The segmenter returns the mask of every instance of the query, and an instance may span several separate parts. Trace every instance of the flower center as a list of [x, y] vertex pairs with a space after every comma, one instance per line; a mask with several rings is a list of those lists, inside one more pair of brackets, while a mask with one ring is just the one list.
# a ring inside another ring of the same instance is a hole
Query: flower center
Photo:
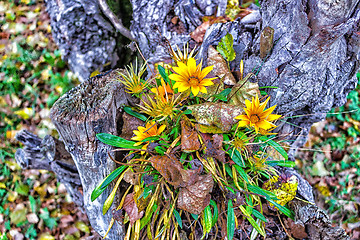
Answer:
[[143, 90], [143, 86], [142, 88], [141, 84], [133, 86], [132, 91], [133, 93], [137, 94], [142, 92]]
[[162, 111], [163, 109], [163, 114], [164, 116], [168, 116], [172, 115], [173, 111], [173, 106], [171, 104], [167, 104], [163, 107]]
[[233, 142], [234, 147], [241, 151], [245, 149], [245, 140], [243, 140], [241, 139], [236, 137], [234, 141]]
[[199, 80], [198, 77], [191, 76], [189, 79], [189, 82], [188, 82], [190, 86], [197, 86], [199, 84]]
[[256, 122], [260, 121], [260, 119], [258, 115], [256, 114], [254, 114], [250, 116], [250, 122], [254, 123], [258, 123]]

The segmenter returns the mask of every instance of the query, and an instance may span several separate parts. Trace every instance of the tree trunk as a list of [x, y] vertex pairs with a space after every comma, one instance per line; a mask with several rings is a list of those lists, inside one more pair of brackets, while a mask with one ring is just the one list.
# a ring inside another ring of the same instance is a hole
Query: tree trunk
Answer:
[[[231, 65], [232, 69], [237, 68], [242, 58], [245, 65], [244, 74], [255, 72], [260, 86], [274, 86], [278, 88], [267, 90], [271, 98], [271, 105], [277, 104], [277, 113], [286, 116], [279, 130], [293, 140], [289, 156], [293, 157], [297, 148], [305, 143], [309, 129], [313, 123], [322, 120], [330, 109], [345, 104], [347, 94], [357, 85], [355, 75], [359, 68], [360, 52], [360, 0], [337, 1], [333, 0], [288, 0], [272, 1], [261, 1], [261, 9], [253, 6], [254, 11], [244, 18], [232, 22], [213, 24], [207, 30], [197, 56], [206, 60], [209, 45], [216, 45], [227, 32], [233, 34], [236, 59]], [[79, 178], [83, 187], [83, 205], [94, 229], [103, 236], [110, 222], [111, 214], [102, 215], [102, 205], [110, 192], [105, 192], [95, 202], [90, 202], [90, 194], [97, 184], [116, 167], [108, 155], [113, 155], [112, 148], [96, 140], [95, 134], [102, 132], [118, 134], [122, 131], [121, 120], [121, 106], [128, 104], [131, 100], [118, 81], [114, 81], [116, 73], [112, 72], [106, 75], [90, 78], [63, 96], [56, 102], [51, 111], [51, 117], [67, 150], [71, 155], [77, 169]], [[84, 79], [88, 77], [91, 69], [113, 58], [115, 33], [111, 23], [103, 18], [98, 8], [98, 2], [84, 0], [61, 2], [48, 0], [47, 5], [52, 21], [54, 36], [73, 69], [77, 69]], [[195, 1], [185, 0], [176, 2], [165, 0], [148, 1], [132, 0], [133, 16], [131, 31], [145, 57], [152, 63], [169, 58], [165, 48], [161, 43], [163, 35], [173, 44], [181, 45], [188, 41], [193, 42], [189, 34], [201, 24], [200, 18], [205, 15], [217, 14], [224, 15], [227, 1], [211, 1], [199, 0]], [[347, 239], [341, 229], [332, 229], [328, 217], [315, 207], [298, 205], [294, 207], [297, 219], [306, 228], [309, 239]], [[260, 44], [262, 32], [267, 27], [274, 29], [274, 45], [264, 59], [264, 44]], [[310, 185], [297, 174], [300, 182], [298, 192], [310, 202], [314, 202]], [[121, 239], [123, 235], [120, 225], [114, 225], [108, 239]], [[19, 150], [17, 161], [28, 162], [33, 156], [22, 157], [26, 155]], [[25, 146], [29, 148], [46, 144], [34, 136], [30, 136], [36, 143]], [[171, 21], [176, 15], [180, 20], [175, 24]], [[21, 166], [36, 167], [40, 166], [34, 163]], [[54, 170], [49, 163], [46, 169]], [[18, 138], [21, 142], [25, 138]], [[25, 153], [30, 151], [25, 148]]]
[[[119, 134], [118, 123], [121, 107], [129, 104], [129, 97], [116, 79], [118, 73], [114, 71], [106, 75], [94, 77], [87, 80], [60, 98], [54, 105], [51, 110], [50, 116], [58, 131], [64, 144], [66, 149], [71, 155], [76, 165], [83, 188], [84, 206], [88, 217], [93, 228], [102, 236], [104, 236], [112, 217], [111, 211], [104, 215], [102, 213], [102, 207], [113, 186], [108, 187], [102, 195], [93, 202], [91, 200], [91, 193], [96, 186], [108, 175], [116, 168], [116, 163], [110, 158], [114, 158], [113, 147], [102, 143], [96, 137], [96, 133], [102, 133]], [[108, 235], [108, 239], [119, 239], [123, 233], [120, 225], [115, 224]], [[119, 199], [115, 198], [114, 204], [119, 204]]]

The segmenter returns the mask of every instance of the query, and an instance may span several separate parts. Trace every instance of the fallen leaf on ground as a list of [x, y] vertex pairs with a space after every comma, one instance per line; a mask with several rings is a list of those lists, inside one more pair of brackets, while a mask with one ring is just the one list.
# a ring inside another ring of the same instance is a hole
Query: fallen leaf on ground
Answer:
[[[298, 183], [297, 177], [295, 175], [291, 175], [282, 173], [280, 176], [274, 176], [265, 182], [263, 186], [264, 189], [270, 191], [274, 193], [278, 199], [279, 200], [274, 200], [274, 201], [283, 206], [294, 198], [296, 194]], [[277, 210], [277, 207], [270, 203], [270, 208], [274, 209], [272, 210]]]
[[232, 126], [238, 121], [233, 118], [244, 113], [243, 107], [238, 106], [234, 106], [228, 105], [224, 103], [216, 103], [206, 102], [206, 103], [188, 106], [188, 109], [192, 110], [192, 115], [196, 118], [197, 122], [201, 124], [211, 126], [215, 126], [219, 128], [224, 132], [229, 132]]
[[175, 155], [170, 154], [163, 156], [154, 156], [149, 159], [155, 169], [164, 177], [166, 181], [173, 185], [175, 188], [180, 187], [184, 187], [194, 183], [198, 178], [198, 170], [187, 170], [183, 169], [183, 166], [180, 161], [176, 159]]
[[134, 193], [130, 193], [132, 194], [129, 194], [125, 197], [124, 204], [123, 208], [128, 215], [129, 217], [130, 224], [133, 224], [144, 215], [144, 213], [143, 211], [139, 212], [139, 210], [134, 200]]
[[210, 202], [210, 197], [211, 199], [210, 193], [212, 190], [214, 183], [211, 173], [206, 175], [199, 176], [198, 180], [195, 183], [184, 188], [180, 188], [178, 200], [177, 204], [178, 208], [179, 208], [194, 214], [200, 214], [204, 209]]
[[197, 132], [196, 131], [194, 127], [193, 129], [191, 122], [188, 120], [190, 119], [182, 119], [181, 122], [181, 150], [185, 152], [193, 152], [200, 149], [201, 145], [199, 141]]

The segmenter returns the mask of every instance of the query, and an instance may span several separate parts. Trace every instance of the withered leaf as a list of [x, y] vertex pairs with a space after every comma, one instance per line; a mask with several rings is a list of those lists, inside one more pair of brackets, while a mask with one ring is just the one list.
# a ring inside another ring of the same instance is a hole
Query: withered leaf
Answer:
[[193, 184], [183, 188], [180, 188], [179, 195], [177, 203], [178, 208], [179, 208], [194, 214], [200, 214], [204, 209], [210, 202], [210, 197], [211, 199], [210, 193], [212, 190], [214, 183], [211, 173], [206, 175], [199, 176], [198, 180]]
[[209, 28], [211, 24], [210, 21], [205, 21], [207, 22], [204, 22], [199, 26], [192, 32], [190, 34], [191, 38], [195, 40], [195, 41], [199, 43], [203, 42], [203, 39], [207, 29]]
[[192, 114], [196, 119], [198, 123], [210, 126], [215, 126], [219, 128], [224, 132], [229, 132], [232, 126], [238, 121], [233, 118], [244, 113], [243, 107], [238, 106], [234, 106], [223, 103], [215, 103], [207, 102], [205, 103], [188, 106], [188, 107], [192, 112]]
[[212, 95], [221, 93], [224, 89], [225, 89], [224, 84], [232, 86], [236, 84], [236, 81], [234, 77], [230, 71], [226, 62], [219, 52], [213, 47], [211, 45], [208, 49], [208, 57], [207, 61], [208, 66], [214, 66], [212, 71], [210, 73], [219, 78], [213, 80], [214, 85], [213, 85], [206, 87], [207, 91], [207, 93], [200, 93], [199, 96], [203, 98], [207, 99], [212, 96]]
[[249, 74], [242, 80], [237, 83], [236, 84], [232, 89], [229, 95], [231, 99], [227, 100], [230, 105], [234, 105], [242, 107], [245, 107], [245, 99], [247, 99], [251, 101], [252, 97], [256, 97], [256, 94], [260, 95], [260, 93], [258, 83], [253, 83], [248, 80], [251, 76], [251, 74]]
[[201, 145], [199, 139], [198, 140], [198, 135], [195, 129], [190, 125], [192, 125], [190, 121], [187, 119], [183, 118], [181, 121], [181, 150], [185, 152], [192, 152], [200, 149]]
[[138, 125], [139, 126], [141, 126], [145, 123], [144, 122], [137, 118], [128, 114], [129, 113], [124, 112], [122, 116], [122, 123], [123, 121], [122, 131], [120, 135], [119, 136], [125, 139], [130, 140], [130, 139], [134, 134], [133, 135], [133, 130], [137, 130]]
[[211, 126], [200, 124], [196, 124], [196, 128], [199, 132], [204, 133], [223, 133], [223, 131], [219, 128], [215, 126]]
[[173, 185], [175, 188], [179, 187], [184, 187], [193, 183], [198, 179], [198, 170], [185, 170], [179, 160], [177, 160], [173, 154], [162, 156], [152, 156], [149, 160], [154, 168], [164, 177], [166, 181]]
[[137, 185], [139, 184], [138, 177], [139, 175], [134, 173], [133, 171], [126, 171], [124, 175], [124, 176], [123, 180], [132, 185]]
[[123, 208], [128, 215], [129, 217], [130, 223], [132, 224], [142, 217], [144, 213], [144, 211], [141, 211], [139, 212], [138, 208], [134, 200], [134, 193], [130, 193], [132, 194], [128, 194], [125, 198]]
[[264, 28], [260, 36], [260, 57], [263, 59], [269, 54], [273, 46], [274, 29], [268, 26]]
[[212, 141], [207, 140], [207, 141], [205, 140], [206, 147], [205, 151], [205, 155], [211, 157], [215, 158], [220, 161], [224, 163], [225, 163], [225, 151], [222, 150], [223, 135], [222, 134], [220, 135], [216, 134], [212, 136]]
[[[276, 196], [278, 200], [274, 200], [274, 201], [283, 206], [294, 198], [296, 194], [298, 185], [298, 180], [296, 176], [287, 173], [283, 173], [279, 176], [274, 176], [265, 182], [263, 186], [264, 189], [273, 192]], [[274, 210], [278, 209], [272, 203], [271, 205], [270, 203], [270, 208]]]
[[[210, 46], [208, 49], [208, 64], [209, 66], [214, 65], [214, 67], [212, 71], [212, 73], [220, 78], [226, 85], [230, 85], [232, 86], [236, 84], [236, 81], [234, 77], [230, 71], [226, 62], [221, 55], [214, 47]], [[219, 91], [220, 93], [223, 89]]]

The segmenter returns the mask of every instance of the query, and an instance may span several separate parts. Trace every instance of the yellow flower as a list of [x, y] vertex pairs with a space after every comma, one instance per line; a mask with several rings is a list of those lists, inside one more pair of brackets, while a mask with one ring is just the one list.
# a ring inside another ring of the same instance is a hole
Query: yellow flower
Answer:
[[178, 66], [172, 69], [178, 74], [172, 74], [168, 77], [172, 80], [176, 81], [173, 87], [174, 89], [177, 88], [179, 92], [184, 92], [190, 88], [195, 97], [199, 92], [208, 93], [205, 87], [215, 84], [211, 81], [217, 78], [211, 78], [205, 79], [206, 75], [213, 69], [213, 66], [209, 66], [201, 70], [202, 64], [196, 65], [196, 62], [194, 58], [189, 58], [187, 64], [181, 62], [177, 62]]
[[139, 105], [140, 109], [141, 107], [141, 112], [147, 114], [152, 117], [155, 118], [161, 118], [160, 121], [161, 121], [167, 117], [173, 118], [174, 114], [174, 110], [176, 110], [176, 106], [182, 101], [179, 101], [181, 95], [179, 95], [176, 99], [174, 94], [165, 96], [165, 97], [158, 94], [156, 94], [153, 101], [153, 98], [148, 95], [145, 95], [147, 99], [147, 101], [142, 100], [143, 105]]
[[156, 88], [151, 88], [150, 91], [154, 93], [162, 99], [160, 100], [167, 101], [168, 101], [169, 97], [170, 99], [174, 93], [169, 84], [167, 83], [165, 84], [164, 80], [161, 80], [161, 82], [162, 84]]
[[[141, 126], [138, 127], [138, 130], [134, 130], [133, 133], [136, 135], [130, 139], [132, 140], [139, 141], [133, 145], [136, 146], [143, 144], [141, 141], [149, 137], [158, 136], [163, 132], [166, 126], [167, 125], [161, 125], [158, 129], [158, 127], [155, 122], [156, 121], [152, 121], [146, 123], [145, 127]], [[143, 148], [143, 149], [147, 149], [146, 148], [149, 143], [150, 142], [146, 142], [146, 143]]]
[[187, 44], [185, 45], [184, 43], [183, 52], [181, 51], [177, 45], [176, 46], [177, 52], [172, 48], [170, 48], [169, 52], [171, 56], [171, 58], [177, 62], [181, 62], [185, 64], [186, 64], [189, 58], [191, 58], [195, 57], [196, 54], [194, 54], [195, 50], [195, 47], [189, 54], [189, 45]]
[[119, 81], [125, 85], [126, 92], [137, 95], [141, 93], [147, 86], [148, 85], [148, 81], [142, 82], [141, 77], [145, 71], [146, 69], [146, 63], [143, 64], [138, 71], [137, 60], [135, 63], [135, 69], [131, 63], [127, 69], [126, 67], [126, 72], [124, 71], [120, 71], [119, 73], [122, 78], [118, 79]]
[[265, 108], [270, 98], [270, 97], [266, 99], [263, 103], [260, 104], [257, 94], [255, 98], [256, 99], [252, 98], [252, 102], [246, 99], [245, 101], [246, 107], [244, 110], [246, 114], [247, 115], [240, 115], [234, 118], [240, 120], [238, 124], [238, 127], [243, 127], [247, 126], [254, 127], [257, 134], [259, 132], [259, 128], [260, 129], [268, 130], [277, 126], [270, 122], [276, 120], [281, 117], [281, 115], [271, 114], [275, 108], [277, 106], [275, 105], [271, 107], [266, 110], [265, 109]]

